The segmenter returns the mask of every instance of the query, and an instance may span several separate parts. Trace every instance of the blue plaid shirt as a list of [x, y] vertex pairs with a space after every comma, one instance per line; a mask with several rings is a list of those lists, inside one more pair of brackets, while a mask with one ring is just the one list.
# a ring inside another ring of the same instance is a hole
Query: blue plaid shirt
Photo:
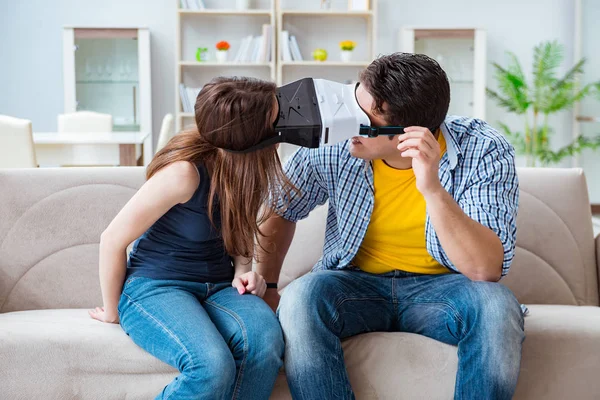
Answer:
[[[291, 196], [287, 210], [281, 215], [286, 219], [293, 222], [306, 218], [313, 209], [329, 201], [325, 240], [323, 254], [312, 270], [343, 268], [350, 266], [361, 245], [369, 224], [374, 204], [374, 184], [372, 163], [353, 157], [349, 152], [349, 140], [332, 146], [327, 146], [316, 149], [299, 148], [285, 165], [286, 174], [291, 181], [302, 193]], [[469, 118], [449, 116], [440, 128], [447, 144], [447, 150], [440, 160], [439, 177], [443, 186], [469, 217], [494, 231], [501, 240], [504, 250], [502, 276], [506, 275], [514, 256], [516, 237], [516, 219], [518, 204], [518, 181], [514, 161], [514, 149], [503, 136], [483, 121]], [[459, 272], [443, 249], [428, 214], [426, 220], [426, 244], [429, 254], [441, 264], [454, 271]]]

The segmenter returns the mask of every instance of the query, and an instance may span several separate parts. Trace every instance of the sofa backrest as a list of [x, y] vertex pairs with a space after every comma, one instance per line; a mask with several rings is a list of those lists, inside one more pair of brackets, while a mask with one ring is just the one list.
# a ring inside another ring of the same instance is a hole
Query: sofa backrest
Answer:
[[100, 235], [118, 212], [144, 182], [144, 168], [77, 168], [0, 170], [0, 312], [36, 309], [61, 308], [87, 308], [102, 305], [98, 274], [98, 248]]
[[[117, 213], [144, 182], [144, 169], [135, 167], [114, 168], [81, 168], [0, 170], [0, 312], [55, 308], [86, 308], [102, 305], [98, 274], [98, 247], [100, 235]], [[582, 171], [574, 169], [520, 169], [519, 174], [521, 189], [516, 256], [509, 275], [501, 281], [512, 289], [521, 302], [532, 304], [561, 304], [598, 305], [598, 279], [587, 187]], [[327, 206], [315, 209], [308, 218], [298, 223], [295, 237], [284, 264], [279, 282], [281, 288], [310, 270], [322, 253]]]
[[[517, 222], [518, 229], [516, 254], [510, 272], [501, 282], [509, 287], [521, 302], [532, 304], [598, 305], [598, 278], [590, 208], [586, 183], [582, 171], [578, 169], [523, 168], [518, 170], [520, 185], [520, 201]], [[279, 285], [282, 289], [292, 280], [309, 271], [322, 252], [326, 212], [326, 208], [322, 207], [313, 211], [307, 219], [298, 223], [295, 236], [282, 270]]]
[[585, 177], [581, 169], [522, 168], [518, 171], [520, 183], [520, 203], [517, 222], [517, 246], [515, 258], [510, 272], [502, 282], [511, 288], [521, 302], [535, 304], [597, 305], [599, 301], [598, 286], [598, 272], [595, 255], [595, 247], [590, 205]]

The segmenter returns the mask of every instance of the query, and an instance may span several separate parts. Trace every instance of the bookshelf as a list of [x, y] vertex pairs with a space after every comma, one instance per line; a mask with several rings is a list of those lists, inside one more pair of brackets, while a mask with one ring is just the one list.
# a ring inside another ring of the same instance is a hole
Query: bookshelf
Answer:
[[483, 29], [466, 28], [412, 27], [405, 27], [400, 29], [399, 35], [400, 51], [404, 52], [425, 54], [437, 60], [445, 71], [450, 81], [451, 99], [449, 114], [471, 116], [477, 118], [485, 119], [486, 95], [485, 91], [486, 79], [486, 33]]
[[[359, 72], [367, 66], [374, 58], [377, 20], [376, 16], [377, 4], [376, 0], [366, 2], [369, 9], [362, 11], [350, 11], [348, 1], [333, 1], [329, 9], [322, 9], [320, 1], [310, 0], [301, 3], [291, 0], [276, 0], [277, 14], [277, 84], [282, 85], [309, 76], [315, 78], [329, 79], [342, 82], [357, 80]], [[281, 36], [283, 31], [296, 38], [303, 61], [285, 60], [283, 52], [284, 41]], [[343, 62], [340, 57], [339, 42], [345, 40], [353, 40], [357, 45], [352, 54], [353, 58], [350, 62]], [[318, 48], [327, 50], [327, 61], [314, 61], [311, 53]]]
[[[367, 9], [358, 11], [349, 10], [351, 2], [347, 0], [331, 0], [328, 8], [322, 8], [321, 0], [308, 0], [301, 2], [290, 0], [276, 0], [277, 22], [277, 82], [279, 86], [307, 77], [326, 79], [344, 83], [356, 82], [361, 71], [365, 69], [375, 57], [377, 30], [377, 0], [365, 1]], [[285, 47], [285, 37], [283, 32], [287, 32], [287, 37], [295, 37], [302, 60], [298, 61], [294, 56], [293, 49], [290, 48], [292, 59], [286, 59], [284, 55]], [[349, 40], [357, 42], [350, 61], [342, 61], [339, 42]], [[284, 162], [298, 147], [283, 143], [280, 147], [280, 157]], [[313, 61], [312, 53], [317, 47], [327, 51], [327, 59], [323, 61]]]
[[[186, 110], [181, 94], [181, 84], [190, 89], [187, 98], [190, 104], [194, 100], [194, 93], [213, 78], [219, 76], [248, 76], [276, 82], [276, 41], [275, 37], [276, 11], [275, 0], [253, 0], [248, 9], [236, 9], [236, 0], [203, 0], [205, 9], [189, 9], [182, 6], [181, 0], [175, 0], [177, 4], [175, 64], [176, 68], [176, 123], [176, 132], [194, 123], [194, 114], [187, 106]], [[255, 37], [263, 35], [263, 25], [270, 25], [272, 29], [272, 42], [268, 61], [234, 61], [243, 44], [244, 39], [250, 35]], [[228, 41], [230, 45], [227, 62], [217, 62], [215, 55], [215, 44], [220, 41]], [[197, 61], [196, 52], [199, 47], [208, 49], [206, 61]]]
[[[600, 17], [600, 2], [588, 0], [575, 0], [575, 49], [574, 60], [587, 59], [584, 68], [584, 73], [580, 76], [579, 83], [580, 87], [599, 80], [600, 58], [597, 47], [597, 39], [600, 34], [600, 28], [597, 22]], [[580, 135], [590, 138], [600, 137], [600, 96], [590, 96], [575, 104], [573, 115], [573, 140]], [[593, 151], [588, 149], [573, 158], [573, 166], [582, 168], [585, 174], [589, 190], [590, 201], [593, 209], [600, 214], [600, 150]]]

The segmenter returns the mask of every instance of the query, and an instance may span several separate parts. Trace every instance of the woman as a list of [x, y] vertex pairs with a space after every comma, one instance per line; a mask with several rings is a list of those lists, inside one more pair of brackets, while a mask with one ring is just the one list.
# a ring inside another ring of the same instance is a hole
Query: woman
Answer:
[[[284, 176], [275, 146], [247, 153], [236, 153], [275, 135], [274, 128], [278, 109], [275, 84], [244, 78], [232, 79], [218, 78], [202, 88], [195, 105], [196, 131], [176, 135], [155, 157], [147, 169], [147, 181], [125, 206], [102, 234], [100, 246], [100, 277], [104, 306], [89, 312], [92, 317], [104, 322], [119, 323], [136, 344], [163, 361], [179, 369], [180, 373], [156, 398], [161, 399], [268, 399], [282, 361], [284, 346], [281, 329], [274, 313], [262, 299], [266, 289], [265, 279], [250, 270], [259, 224], [267, 218], [274, 208], [269, 199], [278, 197], [282, 189], [289, 193], [290, 185]], [[127, 262], [125, 248], [137, 238]]]

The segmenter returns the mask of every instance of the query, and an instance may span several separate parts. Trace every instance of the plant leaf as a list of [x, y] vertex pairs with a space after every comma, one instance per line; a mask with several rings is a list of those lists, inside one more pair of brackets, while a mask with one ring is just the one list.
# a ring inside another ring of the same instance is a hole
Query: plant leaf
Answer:
[[556, 77], [556, 70], [560, 65], [563, 59], [563, 46], [556, 41], [547, 41], [540, 44], [534, 48], [533, 73], [534, 86], [533, 89], [533, 105], [535, 111], [539, 111], [543, 105], [545, 99], [552, 94], [552, 88], [557, 81]]
[[566, 157], [580, 153], [585, 149], [590, 149], [595, 150], [600, 148], [600, 135], [594, 138], [590, 138], [580, 135], [571, 143], [555, 152], [548, 149], [546, 150], [541, 150], [537, 155], [540, 160], [546, 165], [555, 164], [559, 162]]
[[495, 69], [495, 74], [500, 91], [503, 96], [489, 89], [487, 90], [488, 96], [496, 100], [502, 106], [506, 108], [510, 111], [519, 114], [525, 113], [529, 106], [529, 102], [527, 96], [527, 85], [522, 73], [519, 63], [513, 63], [508, 70], [496, 63], [492, 63]]

